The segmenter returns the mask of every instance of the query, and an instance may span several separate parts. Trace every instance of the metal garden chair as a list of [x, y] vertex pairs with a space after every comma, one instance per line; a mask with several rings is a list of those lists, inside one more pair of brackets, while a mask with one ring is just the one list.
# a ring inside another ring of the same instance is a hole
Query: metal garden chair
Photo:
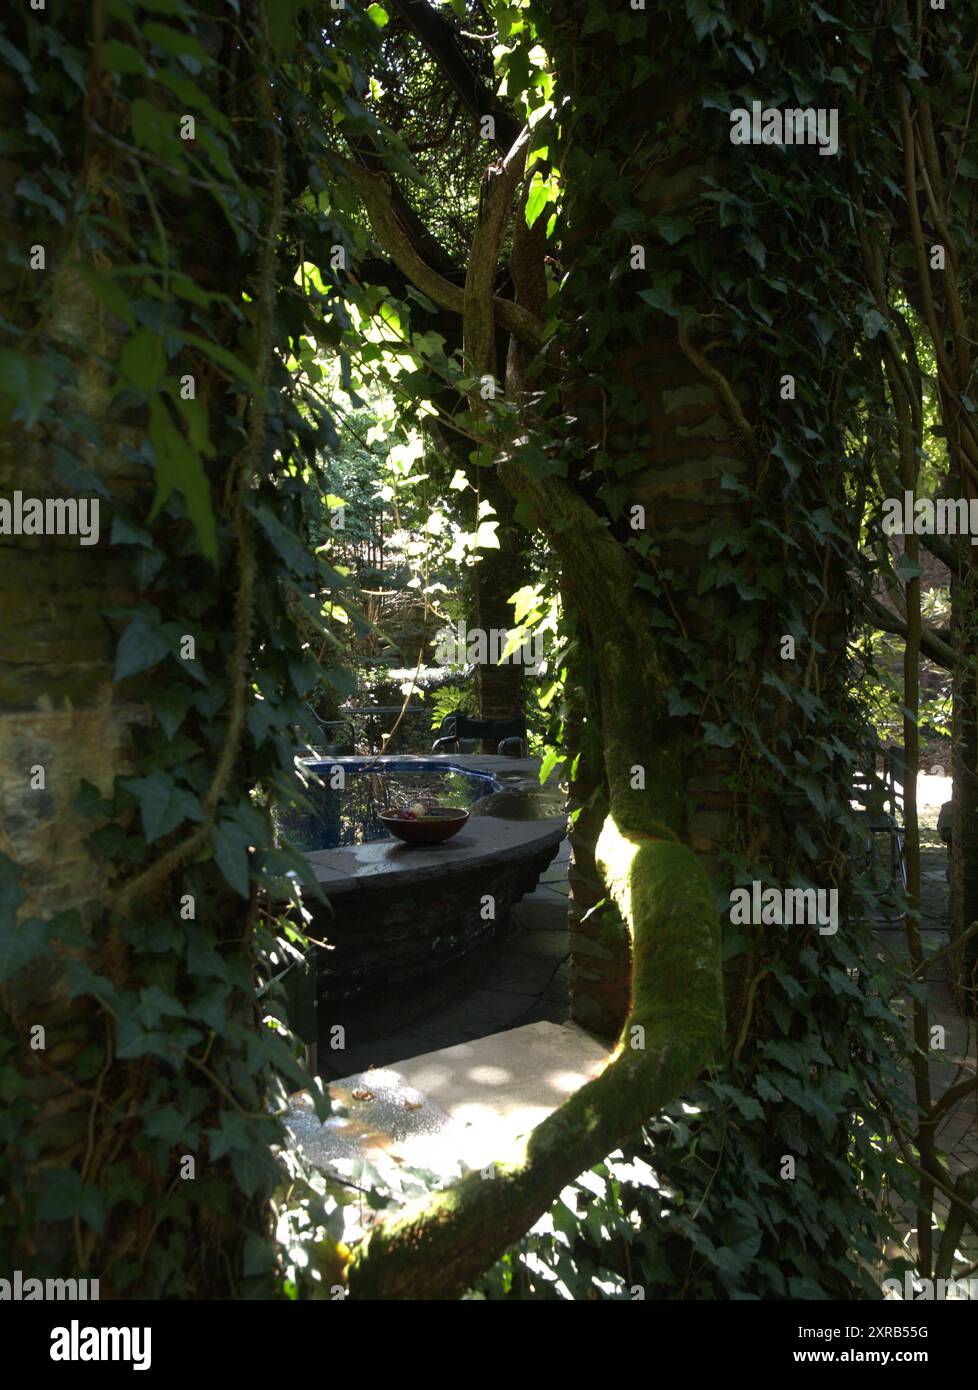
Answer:
[[907, 891], [907, 864], [903, 820], [903, 788], [905, 777], [905, 757], [902, 749], [893, 747], [884, 750], [882, 775], [876, 769], [876, 757], [872, 757], [869, 771], [855, 774], [852, 787], [852, 799], [864, 821], [864, 866], [872, 885], [871, 890], [888, 925], [901, 925], [903, 916], [902, 899]]
[[[439, 735], [432, 745], [432, 753], [444, 752], [477, 751], [477, 743], [481, 740], [496, 741], [497, 753], [504, 756], [527, 757], [527, 733], [525, 717], [508, 720], [478, 720], [460, 710], [446, 716], [439, 729]], [[463, 750], [461, 745], [469, 739], [472, 743], [472, 750]]]

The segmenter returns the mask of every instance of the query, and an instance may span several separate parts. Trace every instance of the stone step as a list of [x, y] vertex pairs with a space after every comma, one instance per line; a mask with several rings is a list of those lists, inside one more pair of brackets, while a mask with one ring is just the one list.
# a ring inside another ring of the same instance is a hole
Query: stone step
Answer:
[[320, 1126], [304, 1092], [293, 1097], [290, 1122], [295, 1144], [311, 1162], [327, 1168], [360, 1156], [383, 1166], [383, 1161], [429, 1168], [445, 1175], [466, 1168], [482, 1168], [509, 1155], [519, 1140], [557, 1108], [565, 1098], [600, 1071], [608, 1056], [607, 1047], [573, 1024], [537, 1022], [395, 1062], [388, 1068], [365, 1071], [329, 1084], [331, 1092], [343, 1111]]
[[538, 1022], [398, 1062], [395, 1067], [408, 1083], [442, 1108], [451, 1118], [471, 1131], [470, 1136], [487, 1160], [535, 1127], [573, 1092], [602, 1069], [608, 1055], [607, 1047], [574, 1025]]

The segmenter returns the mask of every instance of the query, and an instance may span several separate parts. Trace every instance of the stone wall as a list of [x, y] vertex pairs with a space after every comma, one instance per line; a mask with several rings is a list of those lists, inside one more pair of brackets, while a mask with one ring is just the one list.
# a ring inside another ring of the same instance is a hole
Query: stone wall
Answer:
[[[332, 899], [333, 915], [326, 908], [316, 908], [310, 935], [329, 944], [318, 950], [316, 995], [321, 1056], [328, 1052], [330, 1029], [338, 1024], [346, 1028], [349, 1042], [359, 1044], [407, 1026], [456, 997], [466, 972], [454, 968], [472, 954], [477, 957], [509, 931], [513, 904], [532, 889], [556, 852], [558, 839], [527, 853], [399, 885], [394, 892], [389, 881], [371, 884], [369, 879]], [[483, 916], [485, 895], [493, 896], [493, 918]]]

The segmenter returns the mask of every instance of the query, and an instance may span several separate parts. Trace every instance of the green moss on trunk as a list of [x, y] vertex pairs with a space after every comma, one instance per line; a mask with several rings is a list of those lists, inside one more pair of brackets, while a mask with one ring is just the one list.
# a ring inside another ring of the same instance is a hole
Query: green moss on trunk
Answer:
[[531, 1133], [520, 1161], [497, 1167], [491, 1179], [474, 1172], [437, 1197], [378, 1227], [354, 1253], [348, 1270], [351, 1293], [364, 1298], [456, 1298], [548, 1209], [563, 1187], [627, 1140], [654, 1113], [682, 1093], [714, 1055], [725, 1035], [719, 927], [709, 882], [695, 855], [648, 815], [646, 833], [624, 833], [609, 815], [598, 844], [598, 859], [614, 901], [633, 932], [633, 1005], [617, 1046], [602, 1074], [581, 1088]]

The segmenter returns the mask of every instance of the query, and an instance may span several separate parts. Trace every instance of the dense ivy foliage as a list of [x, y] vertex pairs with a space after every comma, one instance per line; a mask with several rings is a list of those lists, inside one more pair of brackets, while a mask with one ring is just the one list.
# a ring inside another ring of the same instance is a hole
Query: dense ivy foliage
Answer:
[[[574, 70], [578, 41], [568, 12], [541, 7], [535, 14], [556, 67], [561, 179], [572, 211], [600, 204], [608, 222], [556, 226], [569, 271], [556, 298], [568, 368], [540, 412], [573, 401], [574, 444], [527, 468], [561, 467], [602, 504], [623, 542], [649, 562], [639, 584], [659, 600], [655, 640], [675, 654], [670, 708], [702, 746], [742, 750], [732, 787], [742, 808], [740, 834], [715, 865], [720, 910], [733, 883], [844, 884], [861, 844], [849, 801], [852, 775], [866, 757], [867, 712], [849, 692], [838, 660], [829, 686], [819, 685], [815, 658], [844, 639], [844, 615], [872, 585], [881, 547], [862, 549], [888, 481], [890, 403], [881, 386], [877, 337], [887, 323], [858, 263], [856, 227], [910, 264], [901, 193], [904, 152], [892, 84], [902, 82], [937, 102], [942, 127], [966, 129], [968, 35], [956, 17], [929, 15], [921, 37], [901, 7], [812, 7], [810, 17], [765, 3], [731, 10], [690, 1], [685, 7], [697, 41], [673, 47], [670, 6], [651, 4], [644, 16], [594, 2], [582, 27], [601, 55]], [[879, 1097], [895, 1101], [903, 1028], [891, 1005], [907, 983], [879, 962], [864, 915], [872, 899], [857, 872], [843, 929], [810, 943], [788, 929], [727, 927], [726, 958], [739, 986], [742, 1020], [725, 1064], [674, 1110], [656, 1120], [634, 1162], [599, 1169], [524, 1248], [522, 1271], [507, 1260], [486, 1291], [578, 1297], [589, 1287], [621, 1297], [638, 1284], [652, 1297], [879, 1297], [879, 1252], [888, 1226], [881, 1194], [908, 1189]], [[742, 444], [753, 466], [747, 478], [732, 471], [722, 483], [747, 503], [748, 520], [715, 529], [699, 575], [657, 564], [655, 538], [630, 536], [622, 513], [630, 495], [628, 456], [582, 444], [642, 419], [644, 403], [609, 362], [609, 347], [646, 341], [651, 307], [657, 333], [667, 315], [680, 342], [718, 330], [735, 344], [731, 396], [751, 401]], [[836, 159], [776, 149], [731, 157], [728, 112], [759, 97], [766, 107], [836, 106], [843, 138]], [[608, 117], [615, 93], [680, 82], [693, 110], [681, 131]], [[660, 162], [677, 156], [709, 166], [706, 195], [673, 196], [667, 213], [650, 226], [638, 196]], [[677, 616], [714, 591], [730, 596], [726, 619], [707, 642], [688, 636]], [[957, 151], [962, 218], [970, 206], [973, 165]], [[778, 659], [784, 633], [798, 643], [798, 664]], [[627, 259], [634, 242], [646, 246], [646, 270], [636, 272]], [[798, 1156], [795, 1180], [782, 1182], [782, 1156]], [[574, 672], [587, 683], [586, 646], [575, 651]], [[965, 225], [954, 226], [964, 254], [974, 248]], [[601, 751], [585, 726], [583, 747], [593, 761]], [[788, 374], [798, 385], [793, 401], [779, 389]], [[704, 198], [720, 209], [718, 219], [705, 218]]]
[[[377, 35], [368, 16], [343, 15], [343, 58], [302, 3], [245, 6], [158, 0], [79, 7], [53, 0], [44, 14], [5, 14], [0, 52], [19, 98], [3, 140], [21, 175], [8, 194], [7, 278], [17, 286], [6, 307], [0, 376], [13, 450], [36, 444], [54, 456], [57, 488], [101, 498], [104, 541], [88, 560], [117, 574], [104, 671], [133, 723], [125, 776], [79, 787], [74, 810], [88, 819], [88, 850], [102, 864], [102, 895], [48, 920], [15, 920], [30, 885], [7, 852], [2, 864], [3, 1132], [0, 1221], [5, 1266], [31, 1249], [34, 1273], [63, 1273], [66, 1260], [101, 1277], [103, 1293], [184, 1296], [267, 1290], [275, 1261], [268, 1207], [285, 1088], [307, 1083], [287, 1033], [262, 1017], [254, 986], [288, 960], [302, 922], [288, 907], [309, 875], [302, 858], [274, 845], [270, 807], [297, 795], [292, 726], [309, 720], [303, 697], [322, 679], [349, 693], [347, 673], [314, 659], [325, 643], [323, 596], [347, 584], [310, 545], [330, 487], [321, 467], [336, 434], [327, 411], [285, 368], [304, 338], [326, 340], [342, 291], [310, 292], [294, 279], [301, 255], [347, 241], [347, 229], [319, 211], [308, 187], [323, 187], [315, 160], [327, 120], [358, 122], [366, 79], [358, 61]], [[81, 1153], [68, 1135], [61, 1155], [32, 1120], [41, 1099], [69, 1092], [82, 1102]], [[26, 1050], [28, 1025], [48, 1024], [48, 1054]], [[9, 486], [38, 486], [14, 461], [4, 474]], [[44, 273], [29, 268], [29, 247], [41, 243], [47, 252]], [[70, 999], [74, 1028], [44, 1003]], [[57, 964], [40, 993], [24, 980]]]

